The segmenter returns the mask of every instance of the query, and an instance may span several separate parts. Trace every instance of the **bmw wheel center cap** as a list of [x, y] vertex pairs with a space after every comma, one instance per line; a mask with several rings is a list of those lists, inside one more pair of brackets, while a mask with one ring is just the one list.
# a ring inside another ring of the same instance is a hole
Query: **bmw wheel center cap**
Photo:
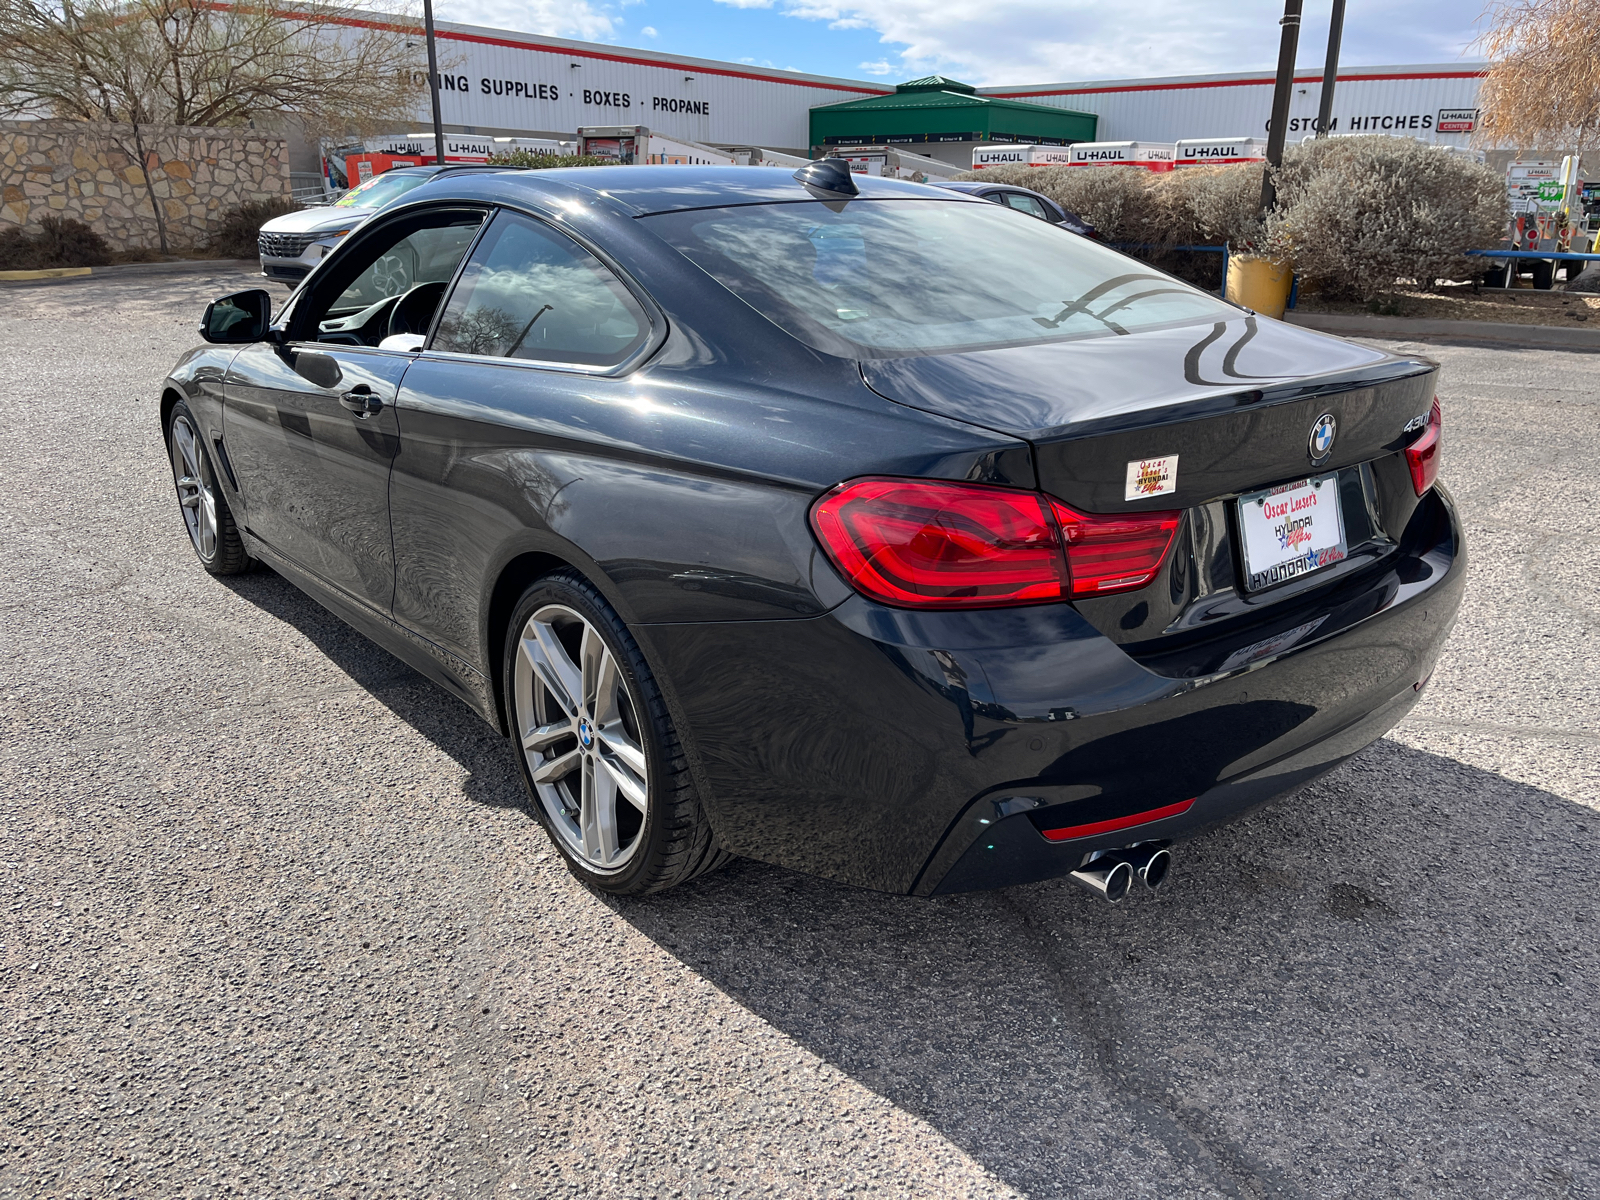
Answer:
[[578, 735], [582, 745], [586, 748], [592, 747], [593, 742], [593, 732], [589, 722], [585, 719], [581, 719], [578, 724]]
[[1337, 432], [1336, 420], [1331, 413], [1323, 413], [1315, 422], [1310, 433], [1308, 443], [1308, 452], [1313, 465], [1319, 465], [1331, 455]]

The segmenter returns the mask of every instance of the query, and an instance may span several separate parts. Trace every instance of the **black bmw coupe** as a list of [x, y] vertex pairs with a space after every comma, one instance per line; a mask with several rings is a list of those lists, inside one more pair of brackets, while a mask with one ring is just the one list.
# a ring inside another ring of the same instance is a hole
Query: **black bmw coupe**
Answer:
[[1068, 875], [1109, 898], [1162, 880], [1171, 843], [1306, 783], [1382, 735], [1415, 703], [1456, 614], [1466, 569], [1460, 523], [1441, 486], [1436, 366], [1261, 318], [1053, 225], [958, 192], [850, 174], [826, 159], [799, 171], [647, 166], [462, 174], [374, 216], [322, 261], [275, 315], [265, 291], [240, 292], [208, 307], [202, 337], [164, 381], [160, 411], [182, 517], [202, 565], [218, 575], [265, 563], [473, 708], [513, 742], [538, 817], [578, 877], [616, 895], [661, 890], [739, 854], [870, 888], [925, 896]]

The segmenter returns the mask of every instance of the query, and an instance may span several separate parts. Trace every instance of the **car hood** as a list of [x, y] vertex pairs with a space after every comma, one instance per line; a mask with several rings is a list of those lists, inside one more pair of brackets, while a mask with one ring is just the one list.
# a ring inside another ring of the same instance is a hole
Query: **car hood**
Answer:
[[376, 210], [358, 207], [340, 208], [326, 206], [299, 210], [271, 219], [260, 228], [264, 233], [302, 233], [328, 231], [352, 228], [370, 216]]

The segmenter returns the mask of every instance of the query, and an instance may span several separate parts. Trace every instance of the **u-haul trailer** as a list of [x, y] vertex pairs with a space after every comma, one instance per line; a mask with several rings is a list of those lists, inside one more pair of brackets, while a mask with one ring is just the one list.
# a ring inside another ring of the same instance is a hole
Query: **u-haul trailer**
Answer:
[[1069, 165], [1075, 167], [1089, 167], [1119, 165], [1134, 166], [1153, 171], [1167, 171], [1174, 168], [1174, 144], [1122, 140], [1122, 142], [1087, 142], [1075, 144], [1067, 148], [1070, 155]]
[[598, 126], [580, 128], [578, 154], [614, 159], [627, 164], [682, 165], [733, 165], [735, 161], [731, 155], [720, 150], [683, 139], [665, 137], [644, 126]]
[[1031, 167], [1069, 165], [1071, 161], [1070, 146], [1026, 144], [988, 145], [975, 147], [972, 153], [972, 169], [976, 171], [989, 167], [1023, 165]]
[[1175, 143], [1174, 166], [1220, 165], [1266, 160], [1266, 143], [1264, 139], [1238, 137], [1224, 138], [1183, 139]]
[[918, 155], [897, 146], [885, 145], [829, 146], [827, 156], [844, 159], [852, 172], [925, 183], [929, 178], [948, 179], [962, 172], [961, 166]]

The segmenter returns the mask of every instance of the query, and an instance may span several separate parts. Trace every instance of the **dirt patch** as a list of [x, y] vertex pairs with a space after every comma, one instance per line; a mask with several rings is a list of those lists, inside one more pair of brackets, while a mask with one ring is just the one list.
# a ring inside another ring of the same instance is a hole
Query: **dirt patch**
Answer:
[[1600, 328], [1600, 295], [1519, 289], [1484, 289], [1474, 292], [1470, 284], [1446, 285], [1436, 292], [1403, 290], [1382, 294], [1370, 302], [1328, 300], [1318, 296], [1299, 296], [1296, 311], [1311, 313], [1390, 316], [1411, 318], [1495, 322], [1534, 325]]

